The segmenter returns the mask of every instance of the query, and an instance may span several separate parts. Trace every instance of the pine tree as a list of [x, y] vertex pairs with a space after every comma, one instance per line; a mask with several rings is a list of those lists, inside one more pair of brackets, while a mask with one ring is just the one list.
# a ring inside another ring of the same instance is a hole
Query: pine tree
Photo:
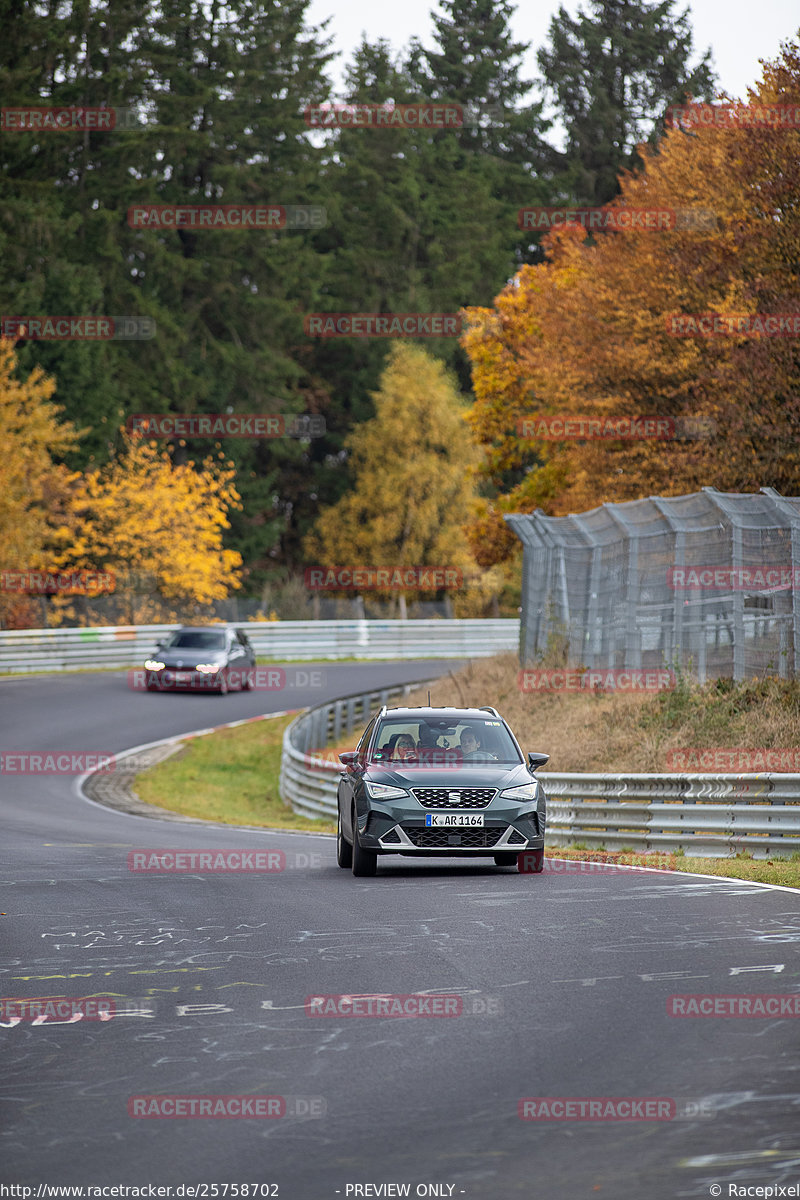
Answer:
[[566, 148], [562, 158], [563, 186], [576, 202], [589, 205], [604, 205], [618, 193], [618, 173], [641, 165], [635, 146], [642, 142], [657, 140], [668, 105], [684, 103], [687, 94], [697, 100], [713, 100], [714, 78], [709, 50], [695, 67], [689, 65], [694, 50], [687, 9], [680, 16], [673, 13], [674, 0], [590, 0], [590, 12], [581, 9], [573, 19], [562, 6], [550, 26], [550, 45], [539, 52], [537, 60], [566, 132]]
[[[496, 165], [487, 155], [463, 150], [456, 135], [441, 129], [345, 129], [336, 132], [326, 173], [332, 222], [315, 240], [328, 265], [320, 307], [326, 311], [456, 313], [477, 295], [490, 299], [513, 272], [517, 213], [495, 195]], [[332, 410], [335, 414], [328, 439], [313, 448], [319, 459], [316, 493], [320, 504], [330, 505], [350, 483], [341, 463], [342, 441], [351, 428], [373, 415], [372, 397], [389, 349], [385, 338], [320, 341], [314, 356], [317, 377], [332, 381]], [[362, 43], [347, 71], [346, 101], [353, 103], [423, 103], [431, 99], [386, 42]], [[455, 369], [462, 387], [470, 386], [466, 360], [457, 338], [429, 339], [425, 349]]]
[[[133, 412], [303, 412], [314, 389], [303, 363], [302, 313], [312, 308], [321, 265], [308, 233], [131, 229], [126, 217], [133, 204], [261, 203], [325, 205], [319, 177], [320, 153], [302, 115], [307, 104], [325, 98], [327, 53], [316, 31], [304, 28], [307, 0], [215, 6], [171, 2], [151, 8], [140, 0], [92, 0], [92, 5], [66, 4], [48, 21], [31, 2], [20, 5], [0, 55], [0, 79], [17, 103], [102, 105], [138, 109], [147, 122], [140, 128], [88, 134], [4, 135], [0, 152], [0, 203], [6, 202], [0, 229], [0, 277], [7, 313], [92, 313], [146, 315], [156, 323], [154, 339], [131, 343], [27, 343], [19, 349], [22, 367], [44, 364], [58, 376], [59, 400], [86, 436], [67, 461], [79, 468], [103, 463], [118, 443], [120, 427]], [[228, 537], [241, 545], [251, 564], [267, 563], [304, 488], [307, 451], [298, 441], [227, 443], [240, 475], [245, 505]], [[177, 460], [214, 450], [206, 444], [173, 447]]]
[[[270, 0], [254, 8], [245, 0], [208, 12], [203, 4], [171, 0], [162, 6], [143, 49], [159, 84], [152, 96], [157, 124], [135, 200], [151, 203], [233, 203], [324, 204], [318, 181], [320, 155], [302, 115], [308, 104], [323, 99], [329, 88], [324, 72], [330, 54], [304, 23], [307, 0]], [[303, 231], [180, 231], [143, 230], [134, 238], [136, 254], [144, 263], [138, 286], [147, 311], [159, 311], [165, 334], [154, 349], [159, 355], [158, 376], [165, 382], [159, 411], [266, 413], [303, 411], [308, 380], [296, 349], [303, 344], [302, 314], [310, 308], [320, 270], [309, 234]], [[284, 531], [298, 493], [288, 494], [284, 476], [306, 453], [296, 440], [228, 442], [224, 450], [236, 464], [244, 509], [234, 515], [230, 537], [259, 578]], [[207, 453], [208, 443], [192, 443], [186, 453]]]
[[553, 157], [542, 136], [548, 124], [543, 120], [541, 102], [522, 103], [531, 91], [532, 81], [520, 79], [520, 59], [529, 46], [512, 40], [510, 28], [513, 5], [507, 0], [443, 0], [440, 12], [431, 13], [438, 49], [425, 50], [418, 39], [412, 39], [409, 68], [418, 85], [435, 99], [452, 100], [466, 108], [465, 127], [457, 133], [461, 148], [501, 160], [506, 168], [511, 164], [523, 169], [528, 176], [542, 172]]
[[[4, 312], [22, 316], [49, 315], [120, 314], [114, 287], [120, 273], [120, 252], [115, 243], [119, 209], [130, 186], [131, 133], [88, 131], [3, 134], [0, 148], [0, 293], [4, 298]], [[0, 86], [5, 102], [23, 106], [96, 106], [116, 109], [133, 107], [142, 97], [143, 77], [134, 49], [146, 6], [139, 0], [93, 0], [92, 4], [68, 3], [46, 8], [33, 0], [19, 0], [3, 18], [0, 45]], [[67, 456], [71, 464], [80, 465], [105, 456], [124, 411], [113, 382], [126, 376], [132, 356], [131, 346], [116, 342], [18, 342], [17, 351], [22, 370], [39, 366], [58, 380], [58, 397], [75, 423], [85, 431], [79, 447]]]

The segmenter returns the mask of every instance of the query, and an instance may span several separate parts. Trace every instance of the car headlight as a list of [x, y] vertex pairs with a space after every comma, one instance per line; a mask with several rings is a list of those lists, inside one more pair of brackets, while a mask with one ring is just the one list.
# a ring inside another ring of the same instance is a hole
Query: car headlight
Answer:
[[367, 782], [365, 786], [369, 796], [376, 799], [387, 799], [407, 796], [408, 792], [404, 789], [395, 786], [375, 783]]
[[221, 668], [222, 664], [214, 663], [208, 664], [198, 664], [195, 669], [201, 673], [217, 673]]
[[529, 800], [534, 801], [538, 799], [538, 783], [532, 782], [510, 788], [501, 792], [501, 798], [506, 798], [521, 801]]
[[165, 663], [155, 660], [146, 660], [144, 666], [146, 670], [158, 671], [165, 669]]

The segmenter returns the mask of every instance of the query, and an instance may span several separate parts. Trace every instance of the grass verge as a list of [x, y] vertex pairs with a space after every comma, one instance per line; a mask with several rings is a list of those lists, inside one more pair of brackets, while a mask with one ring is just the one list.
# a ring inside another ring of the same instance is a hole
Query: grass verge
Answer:
[[564, 847], [549, 846], [546, 850], [546, 858], [575, 860], [592, 864], [603, 864], [646, 867], [667, 871], [676, 871], [733, 878], [800, 889], [800, 852], [787, 859], [755, 859], [746, 854], [733, 857], [694, 858], [682, 854], [610, 852], [599, 849], [588, 850], [573, 845]]
[[[700, 685], [678, 671], [675, 690], [655, 693], [567, 692], [521, 692], [518, 686], [519, 665], [515, 655], [507, 654], [472, 660], [465, 669], [443, 676], [430, 685], [433, 705], [494, 705], [512, 727], [524, 750], [542, 750], [552, 756], [545, 770], [557, 772], [676, 772], [674, 763], [678, 751], [692, 750], [695, 761], [701, 750], [783, 750], [800, 747], [800, 680], [785, 680], [773, 677], [736, 682], [723, 678]], [[407, 697], [408, 706], [426, 704], [426, 691], [421, 690]], [[744, 766], [725, 769], [748, 771], [756, 768]], [[686, 765], [683, 770], [696, 771], [700, 766]]]
[[291, 831], [335, 832], [335, 821], [315, 820], [298, 815], [281, 800], [278, 790], [282, 736], [293, 715], [270, 720], [258, 721], [193, 739], [185, 743], [182, 750], [166, 761], [136, 776], [134, 789], [143, 801], [182, 815], [227, 824], [252, 826]]

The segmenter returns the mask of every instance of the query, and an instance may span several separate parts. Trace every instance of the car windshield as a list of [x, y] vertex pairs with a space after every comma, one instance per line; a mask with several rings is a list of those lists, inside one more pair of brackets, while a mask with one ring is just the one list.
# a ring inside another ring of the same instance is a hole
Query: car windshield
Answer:
[[402, 763], [437, 766], [466, 767], [497, 762], [506, 765], [516, 765], [523, 761], [503, 722], [496, 718], [471, 718], [456, 716], [449, 718], [385, 718], [378, 726], [371, 753], [371, 760], [377, 763]]
[[225, 646], [225, 636], [224, 632], [212, 630], [197, 630], [193, 631], [178, 631], [172, 634], [169, 640], [164, 643], [164, 648], [173, 649], [173, 648], [207, 650], [223, 650]]

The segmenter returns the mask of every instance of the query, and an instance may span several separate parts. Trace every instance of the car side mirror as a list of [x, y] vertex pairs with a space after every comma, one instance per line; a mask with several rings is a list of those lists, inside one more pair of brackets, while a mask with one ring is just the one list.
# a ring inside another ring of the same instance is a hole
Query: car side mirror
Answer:
[[534, 771], [543, 766], [548, 762], [550, 757], [549, 754], [538, 752], [528, 752], [528, 763], [531, 771]]
[[341, 763], [347, 767], [353, 766], [357, 759], [357, 751], [346, 751], [338, 754], [338, 757]]

